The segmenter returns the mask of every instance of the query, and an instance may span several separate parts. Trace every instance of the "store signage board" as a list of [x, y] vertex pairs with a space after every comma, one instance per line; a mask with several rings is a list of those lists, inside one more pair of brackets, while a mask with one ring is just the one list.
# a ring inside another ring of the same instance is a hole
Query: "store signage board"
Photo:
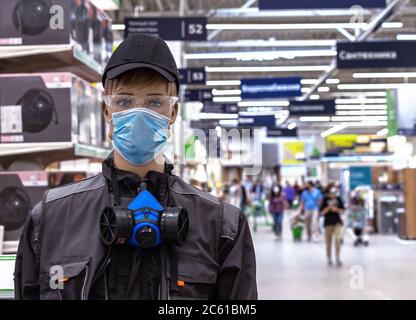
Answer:
[[185, 69], [179, 69], [180, 83], [183, 84], [205, 84], [206, 80], [206, 75], [205, 68], [189, 68]]
[[291, 130], [286, 128], [268, 128], [267, 133], [267, 137], [276, 138], [296, 137], [298, 136], [298, 132], [296, 128]]
[[207, 21], [207, 17], [133, 17], [129, 17], [125, 19], [125, 38], [130, 33], [145, 33], [154, 35], [162, 38], [167, 41], [207, 41], [207, 31], [206, 27]]
[[213, 97], [211, 89], [194, 89], [192, 90], [185, 90], [185, 97], [184, 95], [185, 102], [201, 102], [212, 101]]
[[239, 112], [239, 108], [237, 104], [224, 104], [211, 102], [207, 102], [203, 105], [202, 111], [203, 113], [207, 113], [228, 114], [235, 114]]
[[349, 168], [350, 174], [350, 189], [351, 191], [360, 186], [371, 186], [372, 184], [372, 172], [371, 167], [351, 167]]
[[219, 127], [219, 120], [192, 120], [190, 123], [190, 127], [194, 129], [215, 129], [218, 125]]
[[386, 0], [259, 0], [259, 10], [284, 10], [307, 9], [347, 9], [352, 7], [356, 5], [361, 6], [365, 8], [384, 8], [386, 5]]
[[391, 68], [398, 67], [402, 68], [411, 67], [416, 67], [416, 60], [414, 54], [416, 51], [416, 41], [372, 41], [370, 42], [341, 42], [337, 43], [337, 65], [339, 69], [360, 68]]
[[293, 77], [289, 78], [274, 78], [252, 79], [242, 79], [240, 87], [241, 91], [241, 95], [242, 99], [257, 99], [278, 98], [293, 97], [297, 97], [302, 95], [301, 90], [302, 89], [301, 82], [301, 78], [297, 77]]
[[291, 116], [305, 116], [326, 115], [335, 115], [336, 111], [335, 104], [335, 100], [314, 100], [312, 101], [291, 101], [289, 107], [289, 111]]
[[239, 116], [238, 123], [239, 121], [239, 127], [275, 127], [276, 123], [276, 119], [274, 115], [264, 115], [258, 116], [252, 115], [254, 116]]

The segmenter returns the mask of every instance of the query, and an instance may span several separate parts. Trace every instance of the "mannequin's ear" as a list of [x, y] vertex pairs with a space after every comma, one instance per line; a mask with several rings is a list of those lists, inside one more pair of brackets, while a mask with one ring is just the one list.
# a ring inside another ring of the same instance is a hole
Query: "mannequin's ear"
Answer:
[[106, 122], [110, 122], [110, 121], [112, 117], [111, 113], [108, 108], [106, 104], [103, 102], [102, 101], [101, 106], [102, 112], [106, 121]]
[[169, 125], [173, 125], [175, 123], [179, 110], [179, 104], [178, 102], [173, 106], [171, 114], [170, 119]]

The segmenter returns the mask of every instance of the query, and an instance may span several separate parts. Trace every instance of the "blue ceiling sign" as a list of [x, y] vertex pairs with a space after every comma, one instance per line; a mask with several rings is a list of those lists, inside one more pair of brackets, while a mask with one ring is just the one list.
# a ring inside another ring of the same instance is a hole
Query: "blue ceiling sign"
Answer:
[[183, 84], [205, 84], [206, 80], [206, 73], [205, 68], [189, 68], [185, 69], [179, 69], [180, 83]]
[[242, 79], [240, 87], [241, 91], [241, 95], [242, 99], [256, 99], [275, 98], [294, 97], [301, 96], [301, 78], [297, 77], [290, 78], [275, 78], [253, 79]]
[[234, 104], [225, 104], [209, 102], [205, 102], [203, 106], [202, 111], [204, 113], [216, 113], [227, 114], [238, 113], [239, 109], [238, 105]]
[[254, 116], [239, 116], [238, 123], [239, 121], [239, 127], [275, 127], [276, 123], [276, 119], [274, 115], [264, 115], [258, 116], [252, 115]]
[[283, 10], [306, 9], [347, 9], [353, 6], [357, 5], [361, 6], [365, 8], [384, 8], [386, 5], [386, 0], [259, 0], [259, 10]]
[[348, 68], [387, 68], [398, 67], [402, 68], [411, 67], [416, 67], [416, 61], [415, 57], [416, 47], [416, 41], [372, 41], [359, 43], [349, 42], [343, 42], [337, 43], [337, 67], [341, 69]]
[[294, 101], [290, 102], [289, 108], [290, 116], [303, 116], [326, 115], [335, 115], [336, 111], [335, 104], [335, 100], [314, 100], [310, 101], [304, 101], [302, 102], [298, 101]]
[[185, 102], [199, 102], [212, 101], [213, 97], [211, 89], [194, 89], [192, 90], [185, 90]]
[[167, 41], [207, 41], [207, 31], [206, 27], [207, 21], [207, 17], [129, 17], [125, 19], [125, 38], [130, 33], [146, 33], [158, 36]]
[[282, 137], [280, 138], [287, 137], [296, 137], [298, 136], [298, 132], [296, 128], [295, 129], [279, 128], [268, 128], [267, 133], [267, 137], [273, 137], [277, 138]]

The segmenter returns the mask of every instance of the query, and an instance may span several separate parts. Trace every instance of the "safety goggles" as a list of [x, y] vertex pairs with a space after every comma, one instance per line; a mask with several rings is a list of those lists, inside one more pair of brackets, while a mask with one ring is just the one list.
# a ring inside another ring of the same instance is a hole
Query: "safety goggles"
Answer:
[[115, 112], [126, 111], [135, 108], [143, 108], [151, 110], [167, 117], [171, 116], [172, 109], [174, 105], [178, 102], [178, 97], [174, 96], [152, 95], [141, 97], [130, 95], [107, 95], [103, 97], [103, 99], [105, 104], [110, 108], [111, 112]]

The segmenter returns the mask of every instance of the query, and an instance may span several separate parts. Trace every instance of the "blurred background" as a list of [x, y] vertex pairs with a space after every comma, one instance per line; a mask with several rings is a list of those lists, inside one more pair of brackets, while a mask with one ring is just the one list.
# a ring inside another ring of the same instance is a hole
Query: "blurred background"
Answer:
[[[122, 0], [8, 0], [0, 4], [0, 296], [13, 297], [13, 268], [19, 237], [27, 217], [46, 189], [81, 180], [101, 171], [101, 162], [113, 149], [107, 134], [108, 127], [101, 113], [102, 94], [101, 75], [110, 56], [127, 34], [137, 32], [152, 33], [166, 40], [174, 55], [181, 74], [180, 115], [170, 137], [166, 155], [175, 165], [175, 173], [194, 185], [241, 208], [249, 220], [256, 249], [259, 299], [416, 299], [412, 284], [416, 279], [416, 137], [416, 0], [410, 0]], [[332, 260], [327, 258], [329, 245], [332, 249]]]

